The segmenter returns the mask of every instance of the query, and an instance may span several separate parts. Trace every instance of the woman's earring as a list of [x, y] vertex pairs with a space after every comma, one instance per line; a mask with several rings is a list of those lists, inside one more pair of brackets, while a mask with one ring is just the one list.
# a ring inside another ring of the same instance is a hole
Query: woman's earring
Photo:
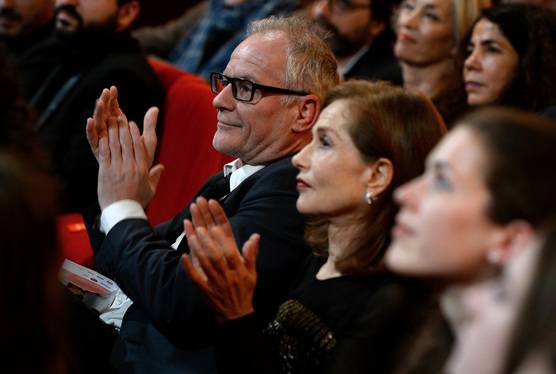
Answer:
[[365, 200], [368, 205], [371, 205], [373, 201], [372, 194], [372, 192], [367, 192], [365, 196]]
[[492, 250], [487, 252], [487, 262], [492, 265], [496, 266], [500, 265], [501, 257], [500, 253], [497, 251]]

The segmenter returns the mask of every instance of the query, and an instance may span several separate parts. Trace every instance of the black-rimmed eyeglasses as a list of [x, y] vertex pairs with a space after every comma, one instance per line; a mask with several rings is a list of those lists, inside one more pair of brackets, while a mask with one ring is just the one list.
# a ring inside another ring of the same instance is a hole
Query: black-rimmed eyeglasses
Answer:
[[260, 93], [256, 95], [257, 90], [289, 95], [295, 95], [304, 96], [309, 94], [306, 93], [269, 86], [257, 84], [242, 78], [232, 78], [220, 73], [213, 72], [211, 75], [211, 86], [212, 92], [218, 94], [222, 92], [227, 85], [231, 84], [233, 96], [238, 100], [246, 102], [250, 102], [255, 99], [258, 101], [262, 96]]

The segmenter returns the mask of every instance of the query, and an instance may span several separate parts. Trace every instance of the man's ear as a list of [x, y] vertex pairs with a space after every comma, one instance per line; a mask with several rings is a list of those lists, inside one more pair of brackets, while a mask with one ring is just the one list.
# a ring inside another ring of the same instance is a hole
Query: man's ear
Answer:
[[294, 132], [310, 132], [318, 117], [320, 110], [320, 102], [317, 96], [312, 94], [301, 97], [302, 98], [297, 102], [297, 106], [299, 110], [299, 115], [292, 128]]
[[487, 256], [494, 256], [500, 264], [506, 263], [511, 257], [515, 256], [530, 247], [530, 243], [536, 239], [535, 231], [529, 222], [522, 220], [516, 220], [502, 226], [490, 244]]
[[116, 32], [121, 32], [130, 28], [133, 22], [136, 20], [140, 13], [141, 7], [138, 1], [131, 1], [126, 3], [121, 6], [118, 12]]
[[377, 160], [369, 163], [367, 170], [364, 174], [364, 183], [366, 183], [368, 190], [372, 192], [375, 197], [379, 196], [384, 190], [386, 190], [391, 183], [394, 175], [394, 168], [392, 163], [389, 159], [381, 157]]
[[367, 39], [367, 43], [370, 44], [386, 29], [386, 24], [383, 20], [373, 19], [370, 24], [368, 30]]

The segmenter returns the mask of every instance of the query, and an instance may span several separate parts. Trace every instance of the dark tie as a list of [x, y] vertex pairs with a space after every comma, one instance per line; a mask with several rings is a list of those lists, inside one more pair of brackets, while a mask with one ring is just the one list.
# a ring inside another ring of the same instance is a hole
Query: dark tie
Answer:
[[199, 195], [207, 199], [214, 199], [220, 201], [224, 200], [230, 192], [230, 177], [231, 173], [225, 177], [220, 180], [214, 184], [211, 185], [207, 188]]

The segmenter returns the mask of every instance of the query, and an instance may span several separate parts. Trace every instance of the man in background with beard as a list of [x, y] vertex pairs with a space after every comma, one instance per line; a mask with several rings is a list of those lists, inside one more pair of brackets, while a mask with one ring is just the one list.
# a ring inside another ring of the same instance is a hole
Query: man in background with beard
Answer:
[[401, 70], [393, 53], [392, 47], [396, 37], [390, 26], [391, 17], [398, 0], [311, 0], [309, 6], [309, 15], [315, 20], [330, 34], [327, 41], [336, 57], [340, 74], [345, 79], [354, 78], [378, 80], [386, 80], [398, 85], [402, 84]]
[[18, 80], [24, 91], [25, 97], [28, 100], [44, 80], [58, 61], [61, 48], [60, 43], [43, 43], [52, 36], [54, 28], [54, 0], [0, 0], [0, 45], [6, 49], [1, 51], [8, 54], [11, 67], [15, 70]]
[[154, 72], [143, 55], [138, 43], [130, 36], [129, 28], [139, 14], [142, 0], [55, 0], [55, 35], [64, 46], [65, 51], [59, 62], [32, 98], [31, 104], [39, 114], [37, 128], [44, 146], [51, 153], [54, 170], [64, 189], [62, 196], [63, 210], [67, 212], [80, 211], [97, 201], [97, 175], [98, 165], [89, 148], [85, 132], [86, 121], [93, 109], [98, 95], [105, 87], [118, 86], [122, 99], [121, 104], [129, 118], [142, 126], [143, 115], [152, 106], [161, 107], [165, 95]]

